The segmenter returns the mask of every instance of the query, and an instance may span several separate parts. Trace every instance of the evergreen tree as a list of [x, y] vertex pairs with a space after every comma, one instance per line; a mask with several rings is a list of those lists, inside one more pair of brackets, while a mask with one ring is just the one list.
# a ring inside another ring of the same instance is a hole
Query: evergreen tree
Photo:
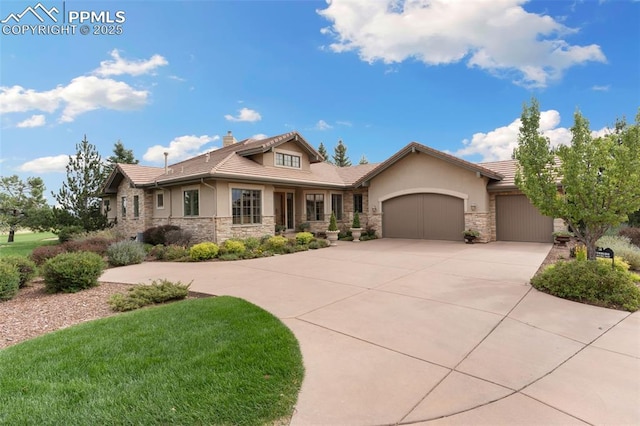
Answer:
[[69, 161], [66, 167], [67, 177], [58, 194], [52, 193], [60, 207], [60, 210], [67, 212], [76, 220], [78, 224], [88, 231], [104, 228], [107, 224], [106, 217], [101, 213], [99, 193], [105, 178], [105, 168], [102, 159], [95, 146], [88, 142], [85, 135], [84, 139], [76, 146], [76, 154], [69, 157]]
[[330, 162], [330, 159], [327, 151], [326, 148], [322, 142], [321, 142], [318, 148], [318, 152], [322, 155], [323, 159], [323, 161], [328, 162]]
[[359, 163], [360, 165], [369, 164], [369, 162], [365, 155], [363, 154], [360, 159]]
[[342, 140], [339, 140], [338, 144], [334, 150], [333, 160], [335, 165], [339, 167], [348, 167], [352, 165], [346, 153], [348, 148], [344, 144]]
[[119, 163], [122, 164], [138, 164], [139, 160], [136, 159], [134, 155], [133, 150], [125, 148], [124, 144], [119, 140], [114, 144], [113, 153], [115, 154], [107, 158], [107, 166], [105, 166], [105, 176], [108, 176], [115, 167], [115, 164]]

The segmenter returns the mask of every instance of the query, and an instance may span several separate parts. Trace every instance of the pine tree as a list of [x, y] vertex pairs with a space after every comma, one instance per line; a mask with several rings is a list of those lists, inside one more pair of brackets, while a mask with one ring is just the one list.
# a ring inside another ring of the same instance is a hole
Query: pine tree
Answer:
[[17, 175], [6, 177], [0, 177], [0, 229], [9, 229], [9, 233], [7, 242], [13, 242], [15, 232], [19, 227], [23, 227], [35, 230], [47, 230], [47, 222], [50, 222], [50, 209], [46, 202], [44, 195], [45, 186], [43, 180], [38, 177], [30, 177], [25, 181], [21, 180]]
[[365, 155], [363, 154], [360, 159], [359, 162], [360, 165], [369, 164], [369, 162]]
[[321, 142], [318, 148], [318, 152], [322, 155], [323, 159], [323, 161], [328, 162], [330, 162], [330, 159], [327, 151], [323, 143]]
[[342, 140], [339, 140], [338, 145], [335, 147], [333, 156], [334, 164], [339, 167], [348, 167], [352, 165], [346, 153], [348, 148], [344, 144]]
[[66, 167], [67, 177], [58, 194], [52, 193], [60, 207], [60, 210], [67, 212], [76, 219], [78, 224], [89, 231], [103, 228], [106, 224], [106, 219], [100, 210], [100, 204], [99, 194], [105, 177], [102, 159], [95, 146], [88, 142], [85, 135], [84, 139], [76, 146], [76, 154], [69, 157], [69, 161]]
[[105, 176], [108, 176], [115, 167], [115, 164], [119, 163], [122, 164], [138, 164], [139, 160], [136, 159], [134, 155], [133, 150], [125, 148], [124, 144], [119, 140], [114, 144], [113, 153], [115, 154], [107, 158], [107, 165], [105, 168]]

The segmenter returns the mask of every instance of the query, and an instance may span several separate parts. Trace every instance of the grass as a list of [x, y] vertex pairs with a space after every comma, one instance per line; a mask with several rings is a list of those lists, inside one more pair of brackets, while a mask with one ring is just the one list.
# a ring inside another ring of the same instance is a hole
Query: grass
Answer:
[[42, 232], [40, 233], [16, 233], [14, 239], [14, 243], [7, 243], [8, 233], [0, 234], [0, 255], [3, 256], [15, 255], [24, 256], [29, 256], [33, 250], [35, 248], [42, 245], [54, 245], [58, 243], [58, 239], [50, 240], [52, 238], [57, 238], [55, 234], [48, 232]]
[[136, 311], [86, 323], [39, 337], [0, 351], [0, 424], [78, 425], [93, 424], [178, 424], [255, 425], [273, 422], [291, 414], [304, 373], [300, 351], [295, 337], [277, 318], [248, 302], [231, 296], [189, 300]]

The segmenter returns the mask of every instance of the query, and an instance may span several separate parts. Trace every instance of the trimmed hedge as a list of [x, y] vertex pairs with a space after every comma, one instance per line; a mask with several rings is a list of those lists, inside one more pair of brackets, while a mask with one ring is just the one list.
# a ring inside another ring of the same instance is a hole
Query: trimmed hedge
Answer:
[[47, 291], [51, 293], [62, 292], [73, 293], [85, 289], [97, 286], [98, 280], [104, 269], [105, 265], [102, 257], [95, 253], [87, 252], [74, 252], [72, 253], [63, 253], [47, 261], [42, 268], [42, 273]]
[[17, 267], [9, 263], [0, 262], [0, 301], [4, 301], [9, 300], [16, 296], [18, 292], [20, 283], [20, 274]]

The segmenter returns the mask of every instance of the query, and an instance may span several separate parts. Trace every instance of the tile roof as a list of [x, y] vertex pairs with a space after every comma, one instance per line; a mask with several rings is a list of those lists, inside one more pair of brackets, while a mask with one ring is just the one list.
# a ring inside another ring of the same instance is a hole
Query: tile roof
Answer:
[[164, 169], [160, 167], [145, 166], [134, 164], [118, 164], [118, 166], [129, 180], [135, 184], [143, 184], [152, 183], [159, 176], [164, 173]]
[[488, 188], [491, 189], [498, 190], [517, 189], [515, 182], [515, 177], [517, 166], [517, 160], [502, 160], [504, 161], [487, 162], [479, 163], [479, 165], [486, 168], [494, 171], [505, 177], [500, 181], [496, 181], [489, 183]]

